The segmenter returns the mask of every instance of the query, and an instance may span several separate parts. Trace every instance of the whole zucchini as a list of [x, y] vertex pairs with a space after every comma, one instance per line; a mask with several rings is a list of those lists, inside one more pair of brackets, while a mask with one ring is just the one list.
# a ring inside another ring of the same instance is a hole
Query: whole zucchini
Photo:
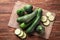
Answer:
[[23, 16], [25, 11], [24, 11], [23, 7], [22, 9], [18, 9], [17, 12], [18, 17], [19, 16]]
[[35, 16], [29, 23], [24, 23], [24, 22], [19, 25], [19, 27], [25, 30], [33, 23], [36, 18]]
[[20, 22], [18, 23], [23, 22], [28, 23], [29, 21], [35, 17], [37, 13], [37, 9], [35, 10], [33, 10], [35, 11], [30, 14], [25, 15], [21, 17], [19, 17], [17, 18], [17, 22]]
[[31, 13], [33, 10], [33, 6], [28, 4], [29, 5], [24, 6], [24, 10], [28, 13]]
[[35, 20], [31, 25], [32, 26], [28, 26], [30, 27], [26, 30], [26, 33], [30, 33], [34, 31], [35, 28], [38, 24], [41, 18], [42, 13], [42, 9], [40, 8], [38, 8], [38, 12]]
[[43, 35], [45, 33], [45, 29], [42, 25], [38, 25], [36, 29], [36, 31], [39, 35]]

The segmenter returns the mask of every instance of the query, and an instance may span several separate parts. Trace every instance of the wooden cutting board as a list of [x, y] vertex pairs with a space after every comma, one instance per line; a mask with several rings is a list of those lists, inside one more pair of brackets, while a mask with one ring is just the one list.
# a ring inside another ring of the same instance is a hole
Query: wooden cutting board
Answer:
[[[15, 4], [14, 8], [13, 8], [12, 12], [8, 25], [9, 27], [18, 28], [19, 28], [19, 25], [16, 21], [17, 17], [18, 17], [16, 13], [17, 9], [18, 9], [22, 8], [26, 5], [28, 4], [23, 2], [17, 1]], [[53, 23], [52, 21], [48, 27], [43, 26], [45, 27], [45, 33], [43, 37], [42, 35], [43, 38], [48, 39], [49, 39], [50, 34], [53, 26], [52, 27]], [[48, 11], [43, 9], [43, 15], [44, 15], [48, 12], [50, 11]], [[55, 13], [50, 12], [53, 14], [54, 18], [55, 17]], [[35, 34], [33, 35], [40, 36], [36, 34]], [[37, 8], [35, 6], [32, 7]]]

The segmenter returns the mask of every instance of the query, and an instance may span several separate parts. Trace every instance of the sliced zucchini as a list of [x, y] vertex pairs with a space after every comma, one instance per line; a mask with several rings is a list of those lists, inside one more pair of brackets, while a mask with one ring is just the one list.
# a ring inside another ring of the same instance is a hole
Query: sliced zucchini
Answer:
[[55, 19], [53, 15], [51, 15], [47, 18], [51, 21], [53, 21]]
[[52, 15], [50, 12], [47, 12], [46, 15], [48, 18], [51, 14]]
[[15, 32], [16, 35], [18, 35], [22, 32], [21, 31], [20, 29], [16, 29]]
[[21, 29], [21, 33], [17, 36], [22, 37], [24, 33]]
[[41, 20], [42, 22], [46, 22], [47, 21], [47, 17], [46, 16], [42, 16]]
[[47, 26], [50, 24], [50, 21], [48, 20], [44, 23], [43, 24]]
[[26, 38], [26, 34], [25, 32], [23, 37], [20, 38], [25, 39]]

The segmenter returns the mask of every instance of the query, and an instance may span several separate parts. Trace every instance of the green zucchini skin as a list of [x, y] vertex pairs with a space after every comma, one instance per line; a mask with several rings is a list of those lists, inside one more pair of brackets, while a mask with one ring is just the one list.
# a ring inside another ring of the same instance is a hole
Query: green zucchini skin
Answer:
[[29, 14], [30, 12], [31, 14], [33, 10], [33, 6], [28, 4], [29, 5], [24, 6], [24, 10]]
[[18, 26], [23, 29], [27, 28], [26, 27], [26, 23], [22, 22], [24, 23], [22, 23]]
[[37, 9], [35, 10], [33, 10], [35, 11], [30, 14], [25, 15], [21, 17], [19, 17], [17, 18], [17, 22], [20, 22], [18, 23], [23, 22], [28, 23], [29, 21], [35, 17], [37, 13]]
[[41, 35], [44, 35], [45, 31], [45, 29], [42, 25], [38, 25], [36, 29], [36, 32]]
[[24, 23], [24, 22], [19, 25], [19, 27], [25, 30], [33, 23], [36, 18], [35, 16], [29, 23]]
[[32, 26], [28, 26], [30, 27], [26, 30], [26, 33], [32, 33], [33, 32], [35, 28], [38, 24], [41, 18], [42, 13], [42, 9], [40, 8], [38, 8], [38, 12], [35, 20], [31, 25]]
[[22, 9], [18, 9], [17, 11], [17, 15], [21, 17], [22, 16], [23, 16], [25, 11], [24, 11], [23, 7]]

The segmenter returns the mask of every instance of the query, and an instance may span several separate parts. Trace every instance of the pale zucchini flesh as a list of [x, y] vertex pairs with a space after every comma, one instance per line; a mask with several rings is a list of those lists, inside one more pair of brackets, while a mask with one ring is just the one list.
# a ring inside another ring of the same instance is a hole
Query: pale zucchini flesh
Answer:
[[50, 15], [48, 19], [51, 21], [54, 21], [54, 16], [52, 15]]
[[24, 33], [21, 29], [21, 33], [17, 36], [22, 37]]
[[44, 23], [43, 24], [47, 26], [50, 24], [50, 21], [48, 20]]
[[15, 32], [16, 35], [18, 35], [22, 32], [21, 31], [20, 29], [16, 29]]
[[46, 15], [48, 18], [51, 14], [52, 15], [50, 12], [47, 12]]
[[20, 38], [25, 39], [26, 38], [26, 34], [25, 32], [23, 37]]
[[46, 16], [42, 16], [41, 20], [42, 22], [46, 22], [47, 21], [47, 17]]

